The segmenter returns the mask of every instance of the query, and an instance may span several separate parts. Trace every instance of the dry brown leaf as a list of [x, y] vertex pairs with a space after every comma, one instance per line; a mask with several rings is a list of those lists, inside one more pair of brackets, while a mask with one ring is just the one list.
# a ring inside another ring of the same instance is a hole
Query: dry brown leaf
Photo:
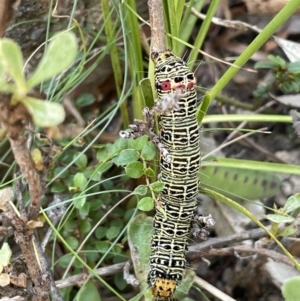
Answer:
[[269, 95], [275, 100], [286, 106], [292, 107], [295, 108], [300, 108], [300, 94], [292, 95], [288, 95], [276, 96], [272, 94]]
[[27, 226], [32, 229], [40, 227], [43, 227], [43, 222], [39, 221], [31, 220], [27, 222]]
[[10, 276], [6, 273], [2, 273], [0, 276], [0, 286], [2, 287], [6, 286], [10, 284]]
[[7, 211], [8, 202], [12, 201], [13, 197], [14, 196], [13, 191], [11, 187], [6, 187], [8, 188], [1, 189], [0, 192], [0, 210], [5, 211]]
[[275, 14], [279, 12], [287, 3], [290, 0], [263, 0], [265, 1], [259, 0], [243, 0], [244, 3], [247, 8], [248, 13], [251, 14], [263, 15], [268, 14]]

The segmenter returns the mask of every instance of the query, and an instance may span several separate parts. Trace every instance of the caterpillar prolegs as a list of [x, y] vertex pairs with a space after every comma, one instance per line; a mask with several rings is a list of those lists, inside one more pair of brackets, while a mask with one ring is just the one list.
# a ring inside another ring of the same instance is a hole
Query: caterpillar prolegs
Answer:
[[[199, 183], [198, 174], [200, 166], [200, 144], [199, 129], [196, 117], [197, 101], [195, 87], [196, 81], [194, 75], [188, 68], [184, 61], [169, 51], [158, 53], [152, 53], [151, 57], [155, 66], [155, 86], [158, 96], [154, 108], [144, 110], [145, 121], [136, 121], [135, 125], [130, 126], [132, 132], [121, 132], [121, 137], [137, 137], [147, 133], [157, 146], [161, 154], [160, 161], [160, 179], [164, 184], [164, 188], [159, 195], [153, 224], [154, 230], [151, 242], [150, 269], [148, 280], [155, 297], [172, 298], [178, 284], [182, 280], [186, 266], [186, 253], [192, 225], [196, 217], [197, 202], [196, 197], [199, 190]], [[160, 114], [159, 129], [159, 134], [157, 137], [153, 130], [153, 116], [156, 112]], [[201, 232], [200, 228], [196, 226], [197, 232]], [[209, 219], [208, 224], [214, 221]]]

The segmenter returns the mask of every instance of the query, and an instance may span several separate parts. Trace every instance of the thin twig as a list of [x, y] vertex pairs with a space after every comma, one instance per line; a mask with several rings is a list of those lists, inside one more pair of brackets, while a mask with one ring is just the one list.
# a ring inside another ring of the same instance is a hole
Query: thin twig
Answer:
[[241, 246], [237, 246], [219, 249], [210, 249], [206, 252], [205, 256], [224, 256], [233, 255], [236, 251], [237, 253], [241, 252], [246, 253], [259, 254], [267, 258], [271, 258], [276, 261], [294, 267], [294, 264], [290, 261], [288, 257], [284, 255], [273, 250], [271, 250], [264, 248], [257, 248], [249, 246], [243, 245], [239, 245]]
[[162, 52], [166, 50], [166, 38], [164, 29], [163, 6], [162, 0], [148, 0], [148, 5], [150, 18], [151, 34], [152, 39], [151, 46], [151, 52]]
[[263, 237], [266, 236], [266, 232], [262, 229], [261, 228], [257, 228], [252, 230], [240, 233], [218, 238], [210, 238], [209, 240], [202, 242], [201, 243], [189, 246], [188, 251], [188, 255], [198, 253], [198, 254], [204, 250], [214, 247], [219, 247], [233, 243], [251, 239], [258, 239]]
[[218, 300], [227, 301], [237, 301], [221, 291], [204, 280], [196, 276], [195, 278], [194, 276], [194, 282], [196, 285], [197, 286], [206, 290], [212, 294], [212, 295], [216, 296]]

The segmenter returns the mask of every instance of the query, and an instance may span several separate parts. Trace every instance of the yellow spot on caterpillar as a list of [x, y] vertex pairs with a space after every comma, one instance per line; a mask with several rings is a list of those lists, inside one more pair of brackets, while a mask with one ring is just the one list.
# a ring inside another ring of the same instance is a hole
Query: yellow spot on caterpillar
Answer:
[[159, 278], [157, 278], [155, 283], [152, 289], [152, 294], [157, 297], [172, 297], [175, 291], [176, 287], [176, 281], [174, 280]]

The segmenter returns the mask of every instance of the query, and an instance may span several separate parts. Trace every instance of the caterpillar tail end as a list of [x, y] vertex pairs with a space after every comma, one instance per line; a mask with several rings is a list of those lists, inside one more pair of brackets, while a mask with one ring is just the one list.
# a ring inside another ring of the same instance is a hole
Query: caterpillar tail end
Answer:
[[152, 289], [152, 294], [157, 297], [172, 298], [175, 292], [176, 288], [176, 281], [174, 280], [159, 278], [157, 278]]

